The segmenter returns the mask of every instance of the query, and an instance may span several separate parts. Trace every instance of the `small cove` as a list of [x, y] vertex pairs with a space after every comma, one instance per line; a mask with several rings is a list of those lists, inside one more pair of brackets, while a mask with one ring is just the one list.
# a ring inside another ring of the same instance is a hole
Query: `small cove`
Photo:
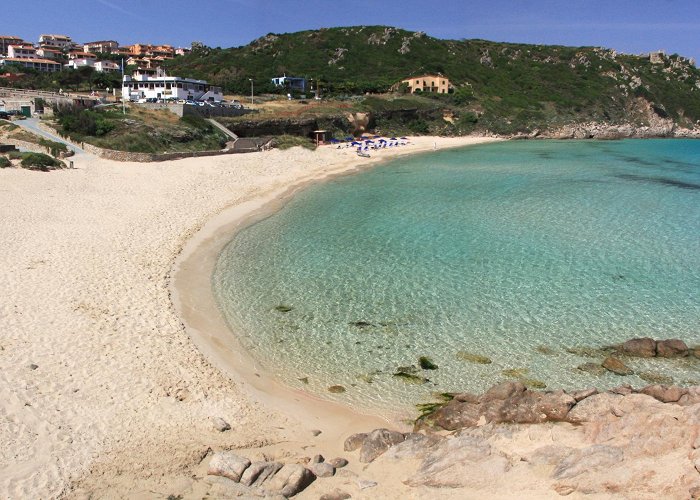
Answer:
[[[686, 187], [700, 183], [700, 146], [697, 142], [652, 140], [603, 142], [510, 142], [403, 158], [358, 175], [338, 178], [299, 193], [278, 213], [237, 233], [220, 256], [213, 278], [214, 292], [229, 325], [256, 360], [290, 386], [385, 415], [411, 414], [414, 404], [430, 400], [435, 392], [471, 390], [477, 392], [512, 376], [544, 382], [550, 388], [610, 387], [623, 382], [646, 384], [640, 377], [595, 376], [575, 368], [586, 362], [603, 360], [576, 348], [603, 346], [633, 337], [681, 338], [691, 345], [700, 343], [697, 326], [700, 318], [700, 211], [697, 190]], [[651, 372], [672, 378], [678, 384], [698, 382], [698, 366], [691, 361], [636, 360], [633, 367], [639, 373]], [[412, 367], [415, 376], [429, 381], [394, 376], [399, 367]], [[428, 356], [439, 369], [421, 370], [418, 357]], [[491, 364], [475, 363], [472, 355], [489, 357]], [[333, 385], [343, 385], [345, 393], [328, 393]]]

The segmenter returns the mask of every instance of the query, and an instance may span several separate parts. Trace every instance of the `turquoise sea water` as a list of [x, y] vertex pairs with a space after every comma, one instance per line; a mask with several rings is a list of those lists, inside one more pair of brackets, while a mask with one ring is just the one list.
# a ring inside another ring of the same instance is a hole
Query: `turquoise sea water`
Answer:
[[[603, 361], [601, 355], [566, 351], [582, 347], [597, 348], [634, 337], [681, 338], [691, 345], [700, 344], [700, 140], [630, 140], [602, 142], [511, 142], [435, 152], [400, 160], [360, 174], [341, 178], [304, 190], [279, 212], [237, 234], [222, 253], [213, 277], [214, 292], [229, 324], [259, 363], [291, 385], [368, 410], [394, 416], [411, 412], [414, 404], [431, 400], [434, 391], [481, 391], [509, 377], [503, 371], [515, 369], [523, 377], [542, 381], [550, 388], [612, 387], [624, 382], [646, 385], [637, 375], [622, 378], [613, 374], [593, 375], [575, 368], [583, 363]], [[700, 362], [657, 360], [630, 360], [634, 371], [667, 376], [681, 384], [700, 383]], [[393, 375], [399, 366], [418, 365], [418, 356], [429, 356], [439, 369], [417, 372], [430, 381], [415, 385]], [[464, 352], [488, 356], [492, 364], [476, 364], [462, 359]], [[344, 385], [346, 393], [330, 394], [328, 386]], [[285, 313], [276, 306], [292, 308]]]

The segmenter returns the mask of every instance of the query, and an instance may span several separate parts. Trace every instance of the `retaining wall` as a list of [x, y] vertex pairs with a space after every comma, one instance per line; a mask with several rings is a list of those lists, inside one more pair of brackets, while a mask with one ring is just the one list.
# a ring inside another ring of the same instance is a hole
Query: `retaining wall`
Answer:
[[233, 148], [225, 150], [203, 151], [183, 152], [163, 153], [159, 154], [153, 153], [149, 153], [127, 152], [101, 148], [86, 143], [82, 143], [81, 148], [88, 153], [107, 159], [124, 162], [159, 162], [194, 157], [204, 157], [231, 154], [246, 153], [269, 149], [268, 145], [264, 145], [260, 148]]

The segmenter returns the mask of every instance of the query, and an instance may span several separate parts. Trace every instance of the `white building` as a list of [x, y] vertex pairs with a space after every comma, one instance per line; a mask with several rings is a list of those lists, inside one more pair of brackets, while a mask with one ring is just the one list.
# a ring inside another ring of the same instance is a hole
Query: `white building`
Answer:
[[37, 51], [32, 45], [23, 44], [25, 45], [9, 45], [8, 50], [8, 55], [7, 57], [11, 58], [34, 59], [38, 58]]
[[94, 63], [94, 67], [97, 72], [115, 72], [120, 71], [120, 67], [117, 63], [110, 61], [98, 61]]
[[123, 79], [122, 94], [123, 99], [134, 101], [140, 99], [178, 99], [220, 102], [224, 98], [221, 87], [212, 86], [203, 80], [165, 76], [160, 72], [154, 76], [139, 74], [132, 76], [125, 75]]
[[26, 68], [35, 69], [39, 71], [52, 72], [60, 71], [62, 69], [62, 65], [54, 61], [43, 59], [15, 58], [0, 58], [0, 66], [15, 64]]
[[46, 48], [57, 48], [61, 49], [70, 48], [72, 45], [72, 41], [70, 37], [65, 35], [49, 34], [42, 34], [39, 39], [39, 43], [41, 47]]
[[78, 69], [79, 67], [83, 67], [87, 66], [90, 67], [94, 67], [95, 61], [92, 59], [82, 58], [77, 59], [73, 59], [68, 62], [64, 67], [71, 69]]

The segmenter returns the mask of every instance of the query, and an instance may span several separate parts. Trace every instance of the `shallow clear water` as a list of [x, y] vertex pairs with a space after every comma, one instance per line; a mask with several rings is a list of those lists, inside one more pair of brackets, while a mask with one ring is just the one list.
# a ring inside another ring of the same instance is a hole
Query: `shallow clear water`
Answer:
[[[297, 195], [282, 211], [238, 233], [221, 254], [213, 279], [215, 293], [229, 324], [257, 360], [287, 383], [371, 411], [393, 415], [410, 414], [415, 403], [430, 400], [435, 391], [480, 391], [509, 377], [502, 371], [516, 368], [521, 377], [545, 382], [548, 388], [612, 387], [626, 381], [638, 386], [647, 384], [637, 376], [593, 375], [575, 368], [583, 363], [603, 360], [566, 351], [578, 347], [600, 347], [635, 337], [681, 338], [691, 345], [700, 344], [700, 141], [670, 140], [633, 140], [602, 142], [511, 142], [435, 152], [398, 161], [363, 173], [314, 186]], [[700, 362], [672, 360], [630, 360], [633, 369], [672, 377], [677, 384], [700, 383]], [[418, 356], [429, 356], [440, 368], [417, 373], [430, 381], [415, 385], [393, 376], [399, 366], [418, 365]], [[465, 352], [490, 357], [492, 364], [477, 364], [463, 359]], [[330, 385], [342, 385], [348, 390], [340, 395], [327, 392]], [[287, 313], [275, 308], [281, 305], [291, 308]]]

